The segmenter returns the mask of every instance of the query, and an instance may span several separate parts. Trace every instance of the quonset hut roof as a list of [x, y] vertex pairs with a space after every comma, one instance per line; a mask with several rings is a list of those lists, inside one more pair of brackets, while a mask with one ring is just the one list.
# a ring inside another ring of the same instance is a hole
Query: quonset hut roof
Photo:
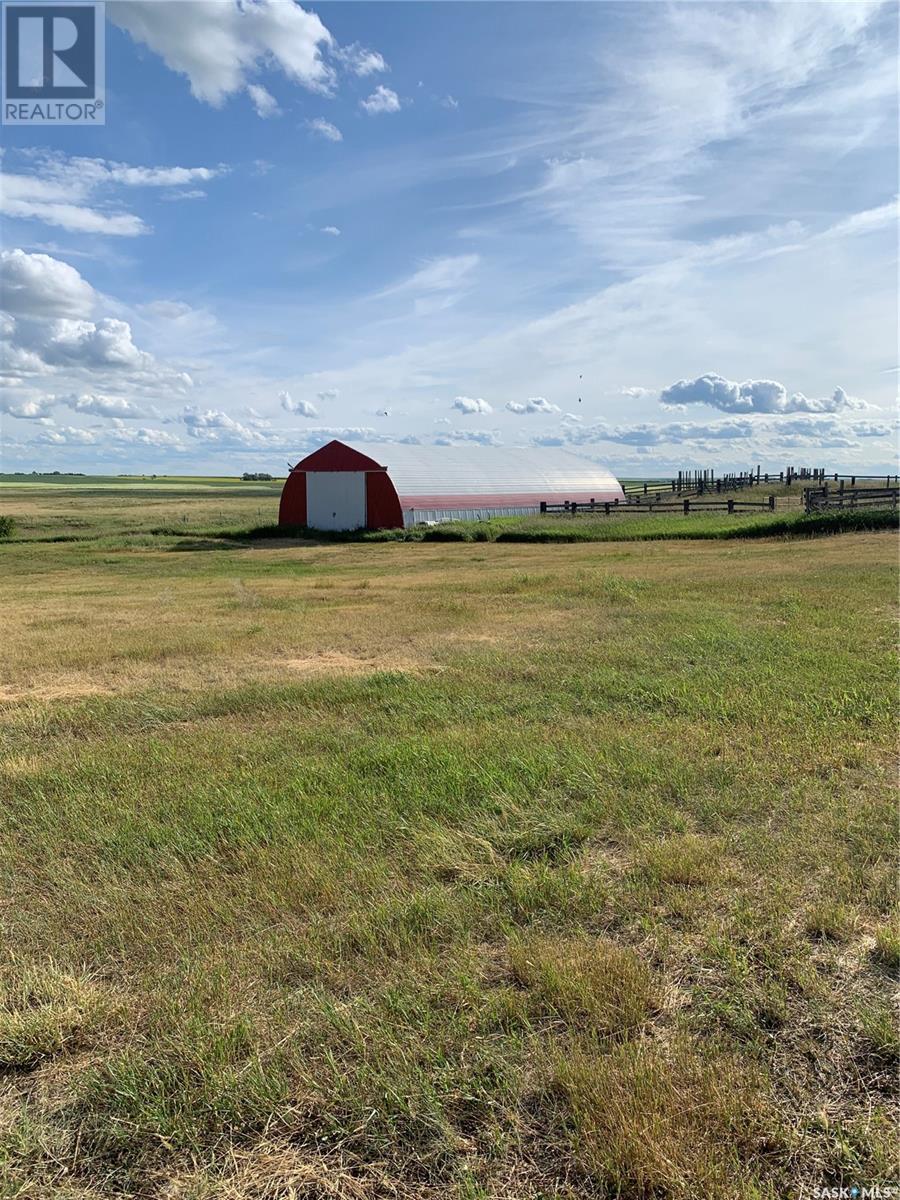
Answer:
[[398, 527], [419, 522], [538, 511], [541, 501], [552, 503], [623, 500], [621, 485], [608, 469], [569, 449], [553, 447], [495, 447], [469, 443], [461, 445], [424, 445], [409, 443], [346, 443], [333, 440], [307, 456], [293, 468], [283, 490], [279, 516], [281, 525], [308, 525], [314, 528], [341, 529]]
[[385, 466], [397, 492], [405, 517], [413, 509], [418, 519], [429, 519], [424, 512], [537, 508], [542, 500], [555, 503], [570, 499], [580, 502], [623, 499], [622, 487], [610, 470], [571, 450], [557, 447], [499, 447], [474, 444], [454, 445], [425, 445], [398, 443], [364, 444], [351, 442], [346, 445]]

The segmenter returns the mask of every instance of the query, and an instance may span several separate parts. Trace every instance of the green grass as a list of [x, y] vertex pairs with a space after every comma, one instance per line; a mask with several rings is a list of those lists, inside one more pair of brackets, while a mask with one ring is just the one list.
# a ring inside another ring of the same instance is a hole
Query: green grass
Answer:
[[246, 520], [240, 495], [222, 504], [223, 524], [207, 527], [207, 498], [182, 499], [192, 537], [148, 533], [142, 493], [79, 511], [87, 541], [46, 542], [67, 503], [53, 498], [20, 502], [31, 539], [0, 546], [0, 898], [5, 926], [0, 978], [0, 1197], [19, 1200], [252, 1200], [329, 1196], [533, 1200], [629, 1197], [771, 1200], [824, 1187], [897, 1181], [892, 1105], [899, 1043], [889, 1003], [900, 955], [895, 906], [896, 537], [888, 530], [833, 537], [588, 541], [573, 543], [239, 540], [218, 536]]

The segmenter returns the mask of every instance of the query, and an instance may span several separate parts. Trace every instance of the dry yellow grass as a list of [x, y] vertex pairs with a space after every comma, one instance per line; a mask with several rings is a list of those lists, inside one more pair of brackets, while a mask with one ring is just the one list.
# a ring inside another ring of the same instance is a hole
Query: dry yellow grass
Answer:
[[0, 966], [0, 1197], [4, 1200], [278, 1200], [292, 1198], [512, 1200], [713, 1196], [768, 1200], [826, 1183], [888, 1184], [896, 1174], [892, 1097], [898, 1049], [889, 1007], [896, 972], [894, 742], [895, 538], [870, 533], [816, 541], [571, 544], [233, 545], [121, 534], [90, 542], [1, 546], [0, 897], [6, 956]]

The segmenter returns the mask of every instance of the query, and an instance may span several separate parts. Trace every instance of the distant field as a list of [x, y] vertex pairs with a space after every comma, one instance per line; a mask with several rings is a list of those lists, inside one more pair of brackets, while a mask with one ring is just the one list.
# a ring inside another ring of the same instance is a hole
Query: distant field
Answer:
[[[0, 480], [0, 514], [13, 514], [23, 540], [0, 545], [0, 913], [0, 1199], [5, 1200], [583, 1200], [774, 1200], [824, 1187], [897, 1183], [895, 1083], [900, 1045], [891, 1002], [900, 956], [895, 880], [897, 535], [887, 530], [816, 539], [589, 542], [574, 544], [228, 541], [220, 533], [274, 521], [280, 484], [12, 484]], [[760, 518], [613, 517], [613, 523], [668, 521], [752, 523]]]
[[[183, 537], [217, 537], [275, 525], [283, 480], [253, 482], [207, 477], [30, 477], [0, 475], [0, 515], [14, 518], [17, 539], [127, 539], [152, 533]], [[624, 540], [673, 536], [716, 536], [745, 530], [758, 532], [771, 524], [776, 531], [785, 520], [800, 516], [802, 487], [771, 485], [734, 494], [740, 500], [759, 500], [773, 493], [776, 497], [776, 513], [757, 512], [734, 515], [701, 512], [649, 515], [626, 511], [609, 517], [602, 516], [502, 518], [481, 523], [481, 536], [492, 541], [498, 533], [574, 537], [592, 540]], [[438, 533], [424, 536], [455, 536], [452, 522]], [[463, 526], [465, 537], [477, 536], [476, 523]], [[397, 536], [392, 532], [367, 536], [374, 539]], [[422, 530], [408, 535], [421, 538]]]

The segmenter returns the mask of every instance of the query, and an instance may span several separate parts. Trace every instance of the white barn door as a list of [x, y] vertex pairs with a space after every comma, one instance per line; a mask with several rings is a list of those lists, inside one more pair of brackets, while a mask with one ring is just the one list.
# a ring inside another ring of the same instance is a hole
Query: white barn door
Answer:
[[366, 526], [366, 501], [365, 472], [325, 472], [309, 471], [306, 476], [307, 496], [307, 523], [310, 528], [325, 530], [352, 530]]

